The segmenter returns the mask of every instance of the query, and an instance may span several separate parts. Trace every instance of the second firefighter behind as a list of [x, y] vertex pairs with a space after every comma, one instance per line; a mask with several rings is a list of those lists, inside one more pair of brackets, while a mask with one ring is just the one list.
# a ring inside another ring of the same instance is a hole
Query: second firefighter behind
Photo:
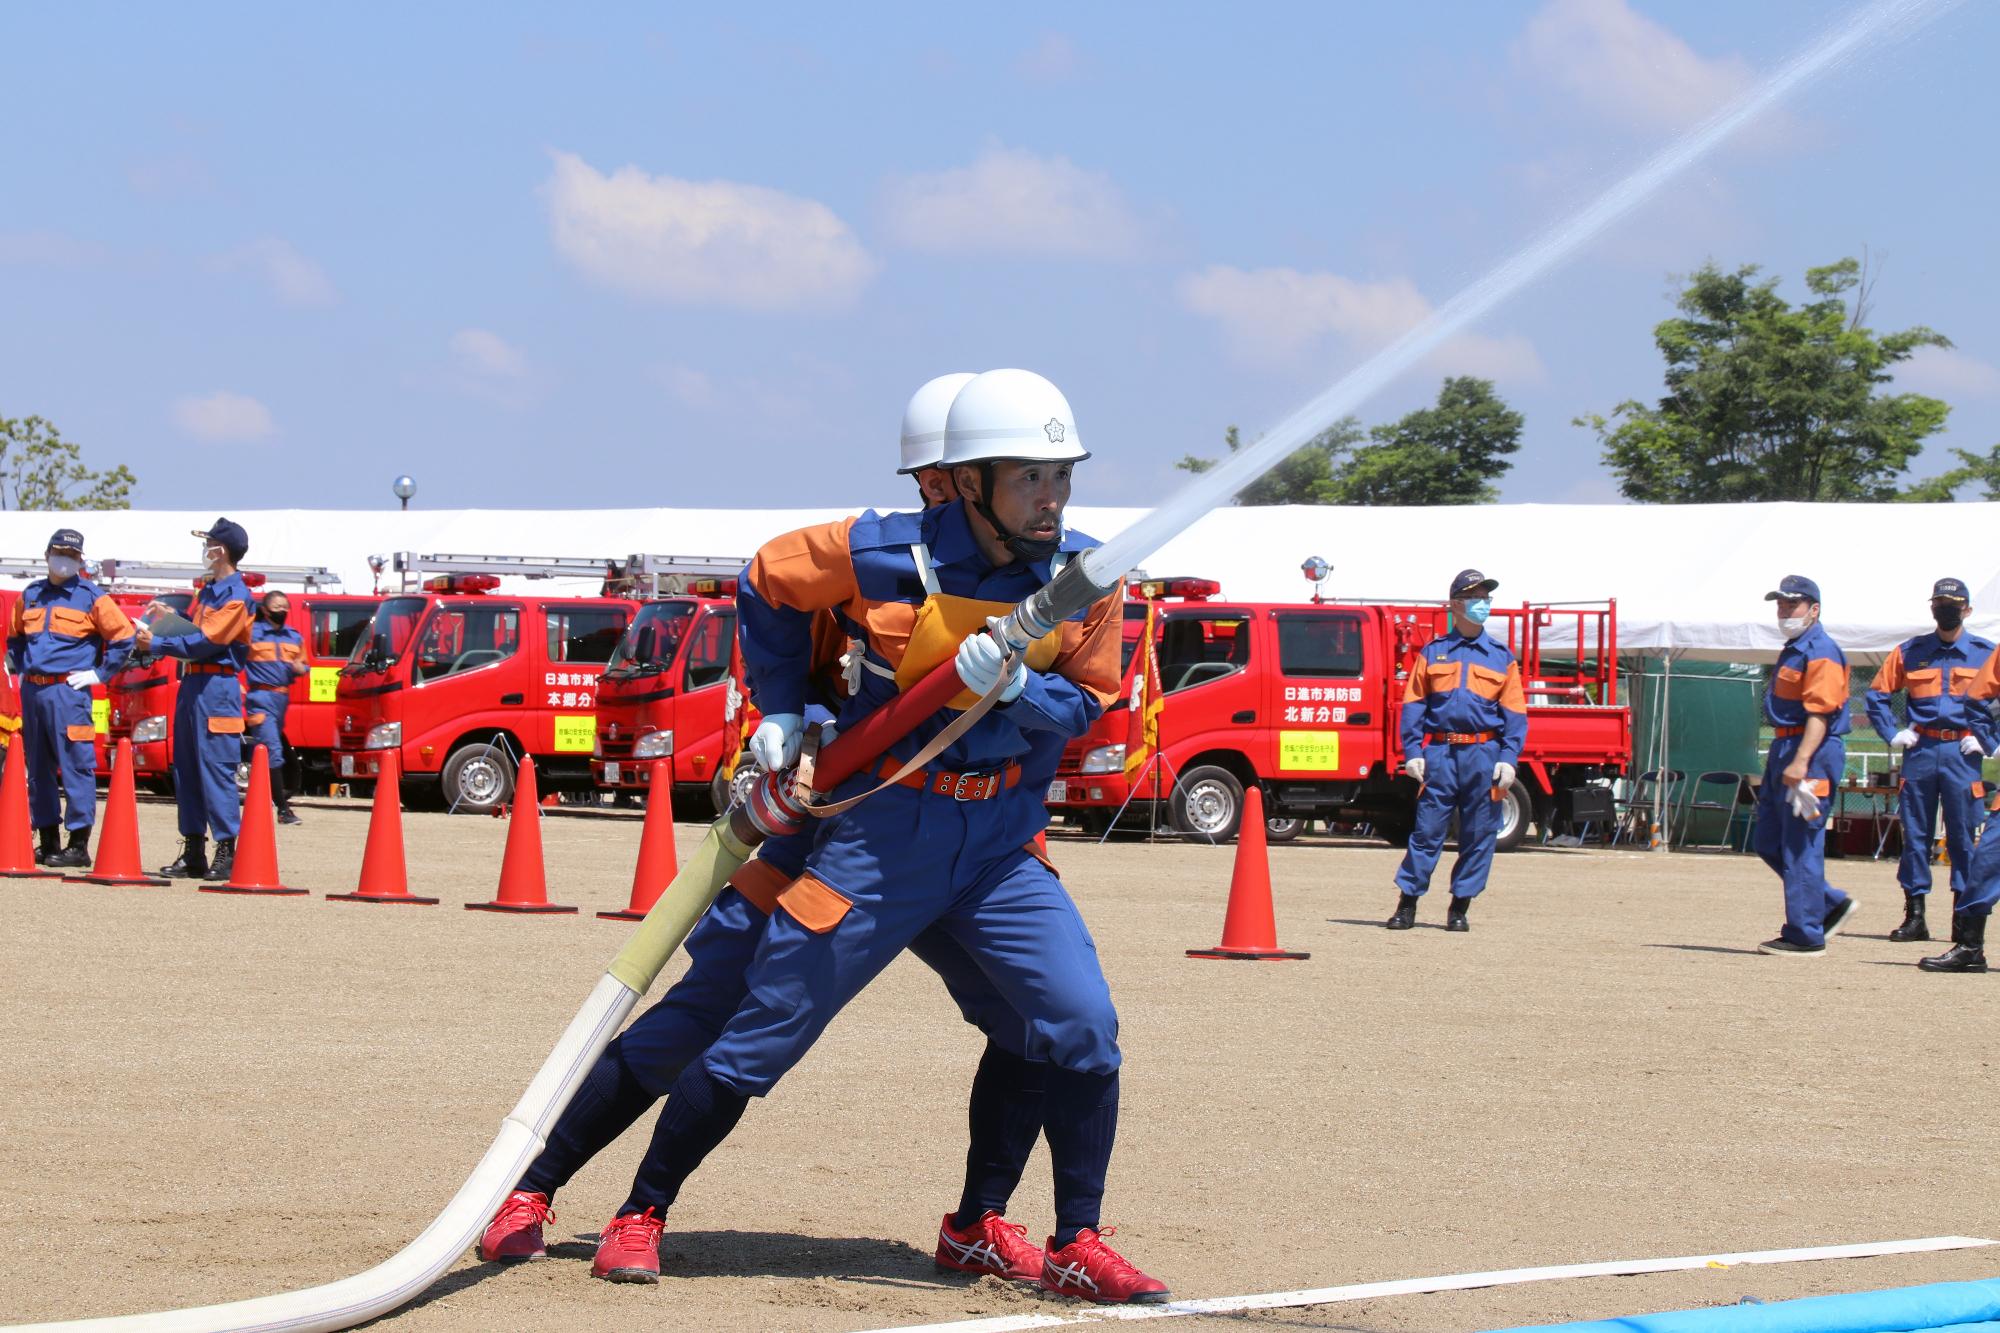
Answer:
[[287, 755], [284, 738], [284, 726], [289, 705], [291, 683], [309, 672], [302, 635], [298, 629], [288, 626], [289, 602], [285, 594], [274, 590], [263, 597], [252, 626], [247, 671], [246, 759], [251, 749], [260, 747], [266, 750], [271, 791], [279, 824], [297, 824], [301, 822], [289, 805], [284, 778]]

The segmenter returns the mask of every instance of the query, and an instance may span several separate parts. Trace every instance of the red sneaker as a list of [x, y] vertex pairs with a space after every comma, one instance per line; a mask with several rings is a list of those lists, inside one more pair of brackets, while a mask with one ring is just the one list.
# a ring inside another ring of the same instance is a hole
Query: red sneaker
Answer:
[[1042, 1269], [1042, 1250], [1027, 1239], [1027, 1227], [1008, 1222], [995, 1210], [989, 1210], [963, 1231], [952, 1224], [953, 1214], [946, 1214], [941, 1222], [935, 1256], [937, 1268], [975, 1274], [988, 1274], [1010, 1280], [1038, 1283]]
[[1115, 1227], [1101, 1230], [1082, 1229], [1074, 1241], [1059, 1251], [1053, 1249], [1053, 1236], [1043, 1256], [1039, 1285], [1049, 1292], [1107, 1304], [1153, 1304], [1169, 1302], [1171, 1294], [1163, 1283], [1144, 1274], [1105, 1243], [1103, 1237], [1115, 1233]]
[[478, 1243], [477, 1254], [482, 1261], [510, 1263], [547, 1258], [542, 1226], [546, 1222], [552, 1222], [554, 1218], [547, 1194], [517, 1189], [510, 1193], [496, 1212]]
[[638, 1214], [624, 1214], [613, 1219], [604, 1229], [592, 1266], [592, 1275], [614, 1282], [657, 1283], [660, 1273], [659, 1248], [665, 1221], [654, 1216], [652, 1208]]

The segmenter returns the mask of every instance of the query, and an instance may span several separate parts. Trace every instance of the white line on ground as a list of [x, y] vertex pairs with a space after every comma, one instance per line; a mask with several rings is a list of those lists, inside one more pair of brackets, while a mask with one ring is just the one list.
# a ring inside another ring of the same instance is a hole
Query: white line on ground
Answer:
[[1950, 1236], [1884, 1242], [1517, 1269], [1387, 1281], [1278, 1293], [1173, 1302], [1165, 1305], [1082, 1308], [1073, 1313], [1007, 1316], [873, 1330], [869, 1333], [1000, 1333], [1119, 1320], [1140, 1320], [1314, 1306], [1386, 1297], [1588, 1277], [1623, 1276], [1750, 1264], [1766, 1264], [1867, 1257], [1981, 1247], [1997, 1243], [1985, 1238]]

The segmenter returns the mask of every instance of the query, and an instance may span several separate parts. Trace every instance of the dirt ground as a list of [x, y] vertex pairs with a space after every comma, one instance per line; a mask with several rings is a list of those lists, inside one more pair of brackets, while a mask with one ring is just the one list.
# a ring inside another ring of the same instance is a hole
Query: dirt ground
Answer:
[[[1186, 960], [1219, 937], [1230, 851], [1056, 839], [1053, 853], [1095, 934], [1124, 1020], [1124, 1114], [1105, 1215], [1126, 1254], [1189, 1299], [1504, 1268], [1960, 1234], [2000, 1236], [1993, 1108], [1996, 977], [1930, 977], [1912, 966], [1930, 948], [1887, 942], [1898, 908], [1891, 863], [1831, 862], [1862, 903], [1853, 930], [1817, 963], [1755, 956], [1781, 916], [1775, 880], [1751, 858], [1574, 850], [1502, 856], [1467, 936], [1442, 933], [1443, 891], [1426, 898], [1418, 931], [1384, 932], [1395, 852], [1307, 841], [1271, 851], [1281, 940], [1311, 961], [1257, 965]], [[279, 843], [285, 879], [316, 894], [287, 900], [0, 880], [0, 1045], [10, 1086], [0, 1104], [0, 1312], [9, 1321], [105, 1315], [214, 1302], [322, 1282], [369, 1267], [417, 1235], [461, 1181], [628, 929], [587, 913], [624, 904], [639, 823], [585, 815], [544, 821], [552, 896], [585, 909], [580, 917], [509, 918], [460, 910], [493, 894], [506, 828], [490, 818], [406, 815], [410, 881], [441, 908], [328, 904], [353, 886], [367, 818], [362, 807], [312, 803]], [[662, 1285], [619, 1288], [587, 1278], [593, 1236], [624, 1194], [650, 1119], [603, 1155], [558, 1198], [552, 1261], [507, 1269], [466, 1260], [391, 1324], [415, 1330], [594, 1329], [637, 1318], [708, 1330], [841, 1330], [1074, 1309], [1023, 1290], [940, 1277], [929, 1262], [937, 1217], [956, 1200], [967, 1084], [981, 1046], [929, 973], [906, 958], [891, 968], [691, 1182], [669, 1225]], [[1256, 1314], [1262, 1326], [1434, 1333], [1995, 1275], [1998, 1249], [1533, 1285]], [[1039, 1150], [1011, 1212], [1039, 1238], [1051, 1224], [1046, 1149]], [[149, 865], [169, 859], [172, 810], [149, 803], [140, 816]], [[1242, 1326], [1218, 1317], [1179, 1321], [1188, 1330]]]

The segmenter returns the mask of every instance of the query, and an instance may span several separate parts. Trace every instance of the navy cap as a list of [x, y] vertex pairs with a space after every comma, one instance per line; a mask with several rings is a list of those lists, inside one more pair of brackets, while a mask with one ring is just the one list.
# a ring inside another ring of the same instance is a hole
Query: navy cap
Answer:
[[78, 530], [63, 528], [57, 530], [49, 540], [46, 549], [52, 551], [58, 550], [74, 552], [80, 555], [83, 551], [83, 536]]
[[1489, 578], [1476, 569], [1466, 569], [1459, 572], [1451, 582], [1449, 598], [1456, 599], [1472, 594], [1490, 595], [1498, 586], [1497, 580]]
[[1765, 600], [1772, 601], [1783, 599], [1802, 599], [1817, 603], [1822, 600], [1818, 585], [1812, 579], [1799, 575], [1786, 575], [1781, 580], [1777, 589], [1766, 593]]
[[1969, 593], [1967, 587], [1961, 580], [1954, 578], [1944, 578], [1936, 581], [1931, 596], [1933, 600], [1952, 600], [1962, 603], [1969, 603]]
[[240, 525], [222, 516], [207, 531], [193, 530], [191, 534], [223, 547], [230, 555], [232, 563], [240, 560], [248, 551], [248, 532]]

